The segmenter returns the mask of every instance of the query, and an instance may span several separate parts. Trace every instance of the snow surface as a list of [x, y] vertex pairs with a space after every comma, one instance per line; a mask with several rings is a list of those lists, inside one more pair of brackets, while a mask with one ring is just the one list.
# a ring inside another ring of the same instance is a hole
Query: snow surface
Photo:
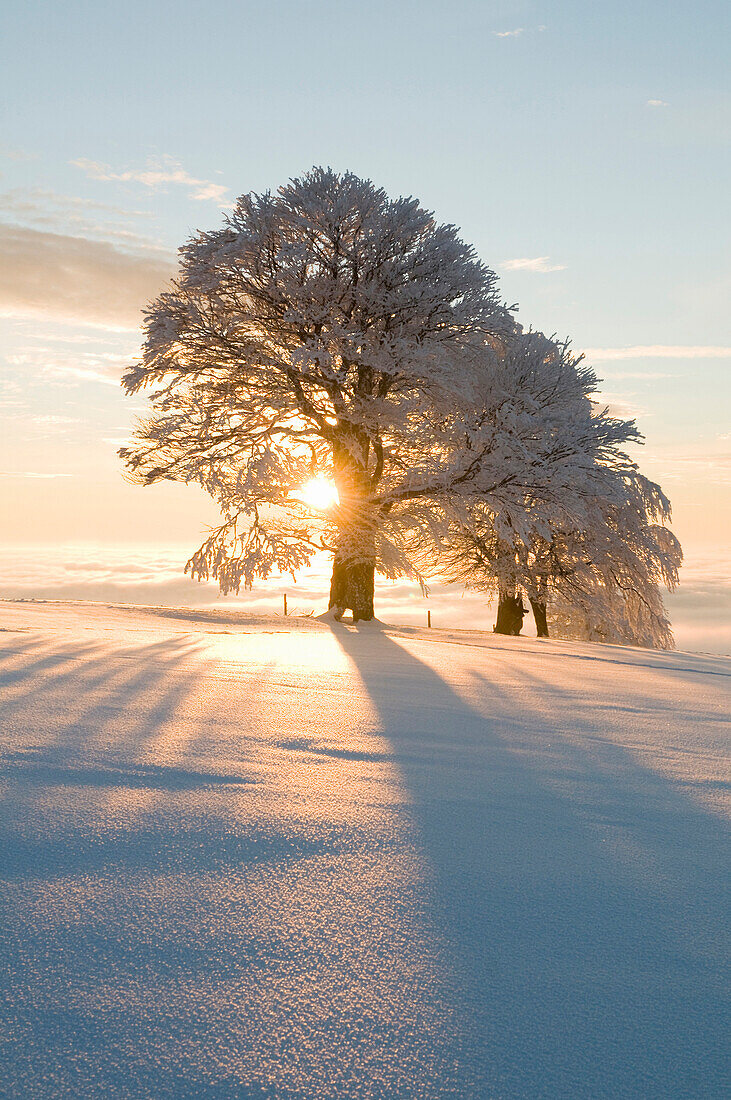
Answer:
[[731, 659], [457, 632], [369, 627], [218, 612], [76, 604], [0, 602], [1, 757], [0, 1094], [5, 1097], [293, 1098], [697, 1098], [729, 1095], [724, 1059], [724, 946], [728, 802], [724, 800], [726, 711]]

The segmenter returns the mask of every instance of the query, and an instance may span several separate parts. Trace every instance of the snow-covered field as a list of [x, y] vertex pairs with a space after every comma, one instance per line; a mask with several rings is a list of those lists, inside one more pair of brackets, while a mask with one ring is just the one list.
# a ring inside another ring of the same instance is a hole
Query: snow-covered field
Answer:
[[725, 1096], [724, 931], [728, 898], [725, 734], [731, 659], [468, 633], [352, 626], [219, 612], [25, 602], [0, 602], [0, 815], [1, 908], [0, 1096], [16, 1098], [228, 1098], [314, 1100], [333, 1098], [700, 1098]]

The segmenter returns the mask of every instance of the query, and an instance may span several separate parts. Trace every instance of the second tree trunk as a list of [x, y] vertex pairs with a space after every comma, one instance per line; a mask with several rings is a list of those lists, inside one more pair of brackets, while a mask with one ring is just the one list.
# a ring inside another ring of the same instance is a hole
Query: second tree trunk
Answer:
[[493, 629], [495, 633], [518, 636], [521, 632], [523, 619], [525, 612], [521, 596], [517, 596], [513, 590], [501, 588], [499, 595], [497, 620]]
[[530, 599], [530, 602], [533, 613], [536, 626], [537, 637], [549, 638], [549, 632], [547, 620], [547, 610], [545, 601]]

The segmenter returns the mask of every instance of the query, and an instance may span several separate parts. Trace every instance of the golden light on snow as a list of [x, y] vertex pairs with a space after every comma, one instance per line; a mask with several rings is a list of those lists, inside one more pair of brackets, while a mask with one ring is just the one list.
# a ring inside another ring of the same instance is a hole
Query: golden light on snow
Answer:
[[313, 510], [324, 511], [339, 503], [339, 499], [337, 489], [333, 481], [324, 474], [320, 474], [306, 483], [294, 495]]

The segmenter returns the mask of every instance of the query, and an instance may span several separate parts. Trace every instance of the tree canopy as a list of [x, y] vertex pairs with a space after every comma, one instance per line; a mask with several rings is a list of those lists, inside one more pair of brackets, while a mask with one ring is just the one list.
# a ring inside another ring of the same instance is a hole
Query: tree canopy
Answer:
[[[337, 616], [350, 607], [355, 620], [373, 618], [374, 573], [421, 575], [450, 548], [508, 546], [516, 563], [539, 544], [552, 546], [555, 557], [568, 540], [584, 539], [582, 554], [598, 552], [597, 514], [607, 521], [627, 503], [620, 490], [636, 470], [622, 448], [638, 437], [634, 423], [613, 418], [591, 401], [598, 382], [593, 372], [563, 343], [521, 328], [499, 295], [496, 275], [450, 225], [441, 225], [412, 198], [392, 199], [367, 180], [317, 167], [273, 193], [243, 195], [220, 229], [195, 235], [180, 250], [180, 273], [145, 313], [143, 357], [123, 377], [128, 393], [148, 389], [152, 414], [139, 424], [135, 444], [121, 451], [131, 475], [146, 485], [164, 479], [199, 483], [217, 500], [223, 519], [186, 567], [198, 579], [215, 578], [227, 593], [278, 570], [296, 573], [322, 548], [334, 553], [330, 604]], [[301, 488], [317, 477], [333, 479], [338, 499], [327, 509], [310, 506]]]

